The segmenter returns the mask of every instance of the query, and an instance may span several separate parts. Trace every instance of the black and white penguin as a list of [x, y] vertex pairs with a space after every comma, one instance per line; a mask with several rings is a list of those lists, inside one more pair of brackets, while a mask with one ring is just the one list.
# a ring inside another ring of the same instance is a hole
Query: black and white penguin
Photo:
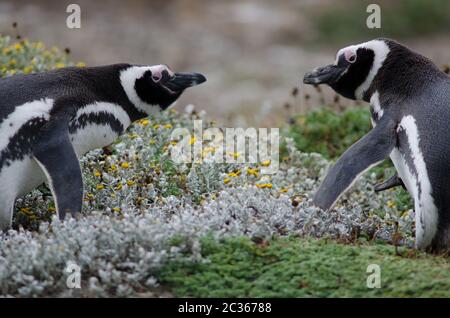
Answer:
[[182, 93], [186, 88], [200, 84], [207, 80], [203, 75], [196, 73], [174, 73], [166, 65], [144, 66], [124, 64], [82, 68], [70, 67], [42, 73], [14, 76], [0, 79], [0, 230], [11, 226], [15, 198], [47, 181], [54, 197], [57, 213], [62, 220], [67, 213], [74, 215], [81, 211], [83, 194], [83, 182], [78, 158], [90, 150], [109, 145], [135, 121], [168, 108]]
[[448, 129], [450, 121], [450, 78], [442, 72], [428, 59], [390, 39], [377, 39], [368, 42], [343, 48], [338, 52], [334, 64], [318, 68], [304, 75], [304, 84], [327, 84], [340, 94], [348, 98], [369, 102], [370, 106], [373, 128], [369, 133], [349, 148], [329, 171], [314, 197], [314, 203], [324, 209], [330, 209], [342, 193], [346, 191], [360, 174], [389, 156], [399, 174], [378, 187], [379, 191], [402, 183], [414, 199], [415, 211], [415, 232], [417, 249], [440, 250], [450, 247], [450, 134]]

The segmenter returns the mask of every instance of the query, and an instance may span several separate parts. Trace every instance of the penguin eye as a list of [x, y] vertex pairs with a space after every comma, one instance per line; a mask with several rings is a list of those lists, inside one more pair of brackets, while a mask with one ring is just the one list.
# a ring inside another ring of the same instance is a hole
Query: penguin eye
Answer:
[[345, 52], [345, 57], [346, 61], [350, 63], [354, 63], [356, 60], [356, 54], [352, 52]]
[[152, 78], [153, 82], [157, 83], [161, 80], [162, 76], [161, 74], [152, 74]]

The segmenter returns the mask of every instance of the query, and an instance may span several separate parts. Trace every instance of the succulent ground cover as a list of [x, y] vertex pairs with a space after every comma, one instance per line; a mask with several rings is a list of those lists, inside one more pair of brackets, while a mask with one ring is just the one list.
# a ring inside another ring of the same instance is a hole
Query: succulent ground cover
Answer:
[[[192, 130], [194, 120], [202, 120], [203, 128], [221, 127], [202, 112], [188, 106], [184, 112], [172, 110], [138, 121], [116, 142], [108, 148], [95, 150], [81, 158], [85, 187], [83, 214], [79, 220], [69, 219], [61, 223], [57, 220], [52, 196], [45, 185], [17, 200], [13, 229], [0, 235], [0, 296], [123, 296], [158, 295], [161, 290], [176, 296], [285, 296], [448, 296], [450, 282], [448, 258], [438, 256], [430, 256], [410, 249], [414, 240], [414, 213], [400, 188], [376, 194], [372, 189], [380, 176], [391, 172], [389, 167], [370, 171], [358, 180], [353, 188], [340, 199], [331, 212], [325, 212], [311, 205], [311, 197], [333, 160], [300, 146], [298, 131], [286, 128], [280, 141], [283, 150], [278, 171], [270, 176], [261, 173], [271, 162], [247, 163], [215, 163], [212, 159], [220, 143], [202, 142], [201, 160], [196, 163], [176, 163], [170, 154], [179, 141], [172, 139], [172, 131], [177, 128]], [[11, 76], [11, 51], [4, 52], [8, 46], [16, 54], [27, 54], [28, 62], [46, 53], [45, 47], [35, 48], [36, 44], [22, 41], [18, 50], [4, 38], [0, 38], [3, 62], [9, 65], [4, 75]], [[367, 289], [366, 284], [366, 267], [372, 263], [380, 264], [384, 279], [381, 289]], [[66, 283], [68, 274], [65, 270], [71, 262], [81, 268], [81, 289], [68, 289]], [[55, 56], [35, 71], [56, 67], [58, 62], [68, 64], [66, 54], [54, 51]], [[225, 155], [237, 158], [243, 154], [233, 152]], [[25, 59], [16, 72], [24, 72]], [[192, 137], [187, 144], [192, 145], [199, 141]]]

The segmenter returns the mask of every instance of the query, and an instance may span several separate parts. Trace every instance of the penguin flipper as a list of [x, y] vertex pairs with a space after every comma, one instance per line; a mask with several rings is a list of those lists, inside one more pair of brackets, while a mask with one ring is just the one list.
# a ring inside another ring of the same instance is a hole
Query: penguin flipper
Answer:
[[396, 173], [387, 180], [381, 183], [375, 185], [374, 190], [375, 192], [379, 192], [387, 190], [398, 186], [403, 186], [401, 187], [405, 188], [405, 186], [402, 180], [399, 178], [397, 173]]
[[386, 159], [394, 148], [396, 139], [396, 129], [397, 123], [386, 114], [372, 130], [349, 148], [330, 169], [315, 195], [313, 200], [313, 204], [325, 210], [330, 209], [340, 196], [351, 186], [353, 181], [361, 174], [368, 169]]
[[74, 216], [81, 211], [83, 194], [83, 186], [81, 170], [78, 158], [69, 137], [68, 124], [68, 120], [67, 116], [55, 116], [41, 128], [38, 140], [33, 149], [33, 156], [45, 174], [52, 193], [54, 198], [57, 212], [60, 219], [64, 219], [67, 212], [71, 213]]

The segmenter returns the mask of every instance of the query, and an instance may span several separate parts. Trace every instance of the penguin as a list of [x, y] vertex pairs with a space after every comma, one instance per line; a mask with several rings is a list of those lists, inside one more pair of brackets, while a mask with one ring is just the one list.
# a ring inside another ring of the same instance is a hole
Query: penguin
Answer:
[[436, 67], [429, 59], [390, 39], [380, 38], [363, 43], [346, 47], [338, 51], [334, 63], [324, 67], [319, 67], [305, 74], [303, 82], [311, 85], [327, 84], [338, 93], [347, 98], [369, 102], [373, 129], [348, 149], [329, 170], [314, 196], [313, 203], [324, 210], [329, 210], [338, 199], [363, 172], [390, 157], [398, 173], [375, 189], [382, 190], [403, 184], [414, 200], [415, 220], [415, 244], [417, 248], [429, 251], [440, 251], [450, 247], [450, 135], [448, 131], [450, 120], [450, 78]]
[[114, 141], [135, 121], [164, 110], [174, 103], [186, 88], [206, 82], [206, 78], [200, 73], [175, 73], [166, 65], [147, 65], [116, 64], [107, 66], [89, 67], [68, 67], [40, 73], [16, 75], [0, 79], [0, 230], [8, 229], [11, 225], [15, 199], [47, 181], [55, 202], [58, 217], [63, 220], [67, 214], [74, 216], [81, 212], [83, 195], [83, 183], [79, 160], [80, 156], [91, 150], [109, 145]]

